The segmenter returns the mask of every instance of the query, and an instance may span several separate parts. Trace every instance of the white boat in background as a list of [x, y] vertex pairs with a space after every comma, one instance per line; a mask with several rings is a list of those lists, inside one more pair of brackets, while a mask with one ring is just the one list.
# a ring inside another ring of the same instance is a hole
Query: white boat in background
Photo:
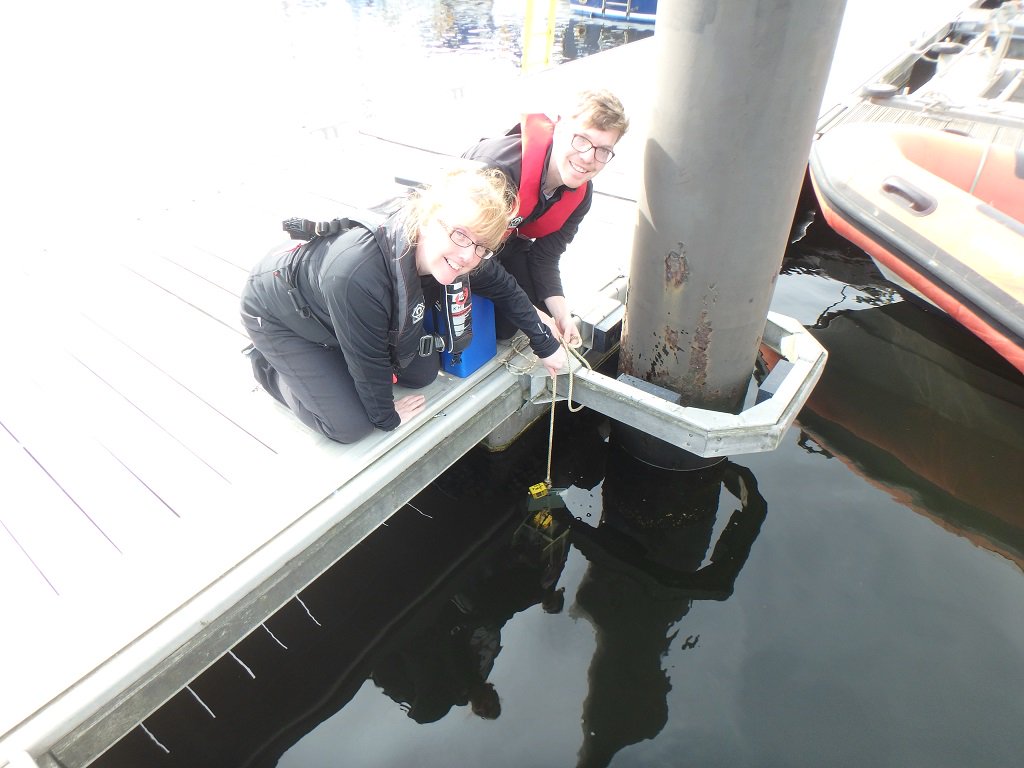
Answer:
[[644, 24], [654, 24], [657, 10], [657, 0], [570, 0], [570, 9], [573, 14], [590, 18], [611, 21]]

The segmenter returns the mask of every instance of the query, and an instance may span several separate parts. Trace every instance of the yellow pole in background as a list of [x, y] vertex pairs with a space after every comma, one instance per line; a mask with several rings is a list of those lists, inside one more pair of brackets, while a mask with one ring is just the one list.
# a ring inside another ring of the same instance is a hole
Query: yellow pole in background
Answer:
[[536, 9], [543, 0], [527, 0], [524, 19], [521, 70], [524, 74], [550, 67], [551, 61], [551, 54], [554, 43], [554, 36], [556, 0], [549, 0], [546, 15]]

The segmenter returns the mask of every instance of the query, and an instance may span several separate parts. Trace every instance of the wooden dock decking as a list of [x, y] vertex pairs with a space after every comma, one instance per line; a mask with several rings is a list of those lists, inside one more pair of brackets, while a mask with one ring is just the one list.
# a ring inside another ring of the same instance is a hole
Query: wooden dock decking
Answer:
[[[334, 128], [309, 137], [315, 168], [299, 153], [291, 165], [171, 205], [145, 220], [108, 222], [99, 203], [83, 201], [96, 218], [96, 229], [54, 232], [36, 256], [13, 263], [0, 291], [0, 316], [7, 330], [5, 375], [0, 378], [0, 570], [4, 627], [0, 642], [0, 766], [19, 753], [57, 755], [64, 765], [85, 765], [255, 628], [523, 404], [523, 387], [501, 362], [509, 348], [466, 380], [443, 374], [426, 390], [428, 409], [413, 422], [391, 433], [378, 432], [354, 446], [339, 445], [311, 432], [257, 387], [241, 350], [248, 342], [238, 318], [238, 297], [252, 262], [284, 238], [278, 223], [290, 215], [331, 218], [353, 205], [368, 205], [399, 190], [389, 178], [416, 175], [493, 128], [466, 125], [462, 134], [419, 135], [416, 146], [381, 125]], [[637, 168], [628, 162], [598, 181], [603, 193], [564, 263], [568, 293], [580, 311], [589, 295], [621, 275], [627, 263], [634, 215], [626, 176]], [[492, 115], [514, 120], [516, 111], [495, 108]]]
[[255, 157], [253, 175], [173, 201], [147, 219], [122, 221], [99, 200], [84, 200], [69, 225], [31, 245], [26, 259], [9, 260], [0, 295], [7, 350], [0, 385], [0, 612], [0, 766], [26, 752], [46, 765], [84, 766], [220, 656], [358, 542], [522, 403], [521, 385], [496, 359], [465, 381], [444, 375], [426, 390], [429, 408], [411, 425], [344, 447], [311, 433], [255, 386], [241, 349], [247, 342], [237, 315], [237, 296], [252, 262], [283, 238], [277, 224], [286, 216], [333, 217], [347, 206], [373, 203], [393, 188], [386, 180], [504, 128], [516, 114], [586, 84], [605, 84], [622, 96], [633, 122], [612, 166], [599, 177], [594, 208], [563, 262], [569, 297], [577, 307], [628, 267], [647, 109], [652, 38], [566, 65], [504, 89], [451, 96], [475, 106], [456, 120], [410, 126], [382, 111], [372, 124], [323, 126], [283, 164]]

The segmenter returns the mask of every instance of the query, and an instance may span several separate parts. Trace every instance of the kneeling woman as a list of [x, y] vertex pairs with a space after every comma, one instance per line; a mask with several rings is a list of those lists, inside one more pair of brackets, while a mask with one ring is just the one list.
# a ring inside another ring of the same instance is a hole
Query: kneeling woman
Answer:
[[439, 371], [439, 355], [432, 350], [420, 356], [426, 300], [423, 289], [449, 283], [472, 271], [472, 291], [489, 298], [528, 335], [533, 350], [552, 374], [560, 370], [566, 355], [515, 281], [491, 256], [501, 244], [518, 204], [515, 193], [498, 171], [459, 171], [450, 173], [432, 186], [417, 193], [373, 232], [358, 225], [333, 237], [317, 237], [284, 254], [272, 254], [254, 268], [242, 295], [242, 320], [255, 348], [250, 352], [256, 377], [268, 392], [290, 408], [303, 423], [334, 441], [351, 444], [377, 429], [391, 431], [420, 412], [426, 403], [423, 394], [393, 399], [392, 382], [418, 389], [432, 382]]

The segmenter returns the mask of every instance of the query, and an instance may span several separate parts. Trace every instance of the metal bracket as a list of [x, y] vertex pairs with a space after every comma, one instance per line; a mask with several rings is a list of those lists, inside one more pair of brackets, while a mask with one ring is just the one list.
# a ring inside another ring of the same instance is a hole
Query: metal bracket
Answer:
[[[822, 373], [828, 353], [797, 320], [775, 313], [769, 313], [762, 342], [789, 363], [771, 383], [770, 395], [738, 414], [733, 414], [679, 405], [652, 393], [582, 367], [574, 370], [573, 399], [610, 417], [648, 433], [698, 456], [708, 458], [774, 450], [806, 401]], [[555, 392], [562, 397], [567, 396], [568, 376], [559, 376]]]

